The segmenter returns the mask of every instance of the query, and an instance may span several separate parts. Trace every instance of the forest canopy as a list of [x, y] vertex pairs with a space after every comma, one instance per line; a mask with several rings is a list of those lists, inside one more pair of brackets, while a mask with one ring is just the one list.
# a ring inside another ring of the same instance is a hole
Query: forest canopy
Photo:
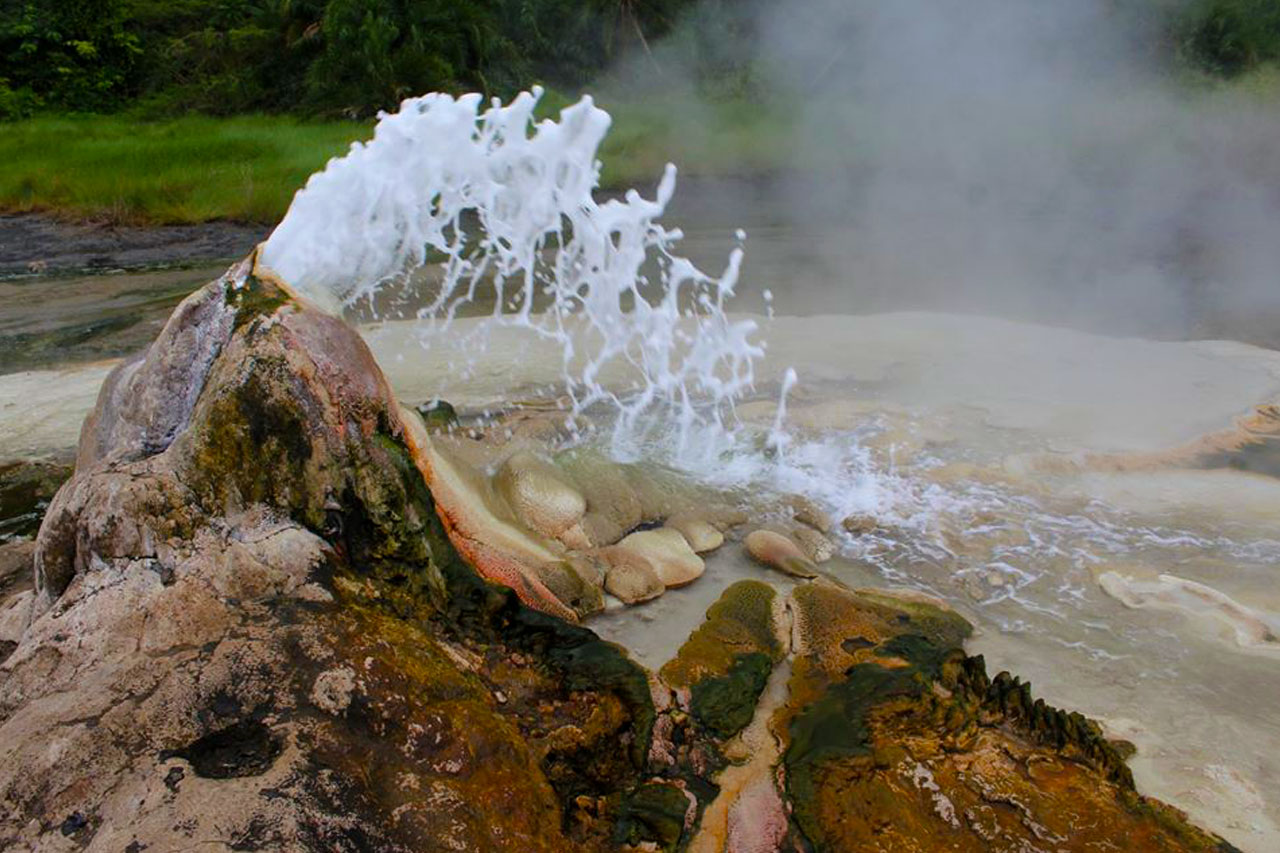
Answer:
[[[580, 87], [626, 52], [641, 52], [692, 15], [706, 40], [704, 55], [742, 59], [750, 52], [724, 48], [725, 41], [744, 37], [742, 23], [753, 0], [241, 0], [0, 0], [0, 120], [46, 111], [110, 112], [128, 109], [142, 116], [279, 112], [332, 117], [364, 117], [420, 92], [474, 90], [505, 97], [537, 80], [568, 89]], [[1116, 0], [1116, 5], [1160, 16], [1154, 48], [1170, 62], [1226, 78], [1280, 58], [1280, 0]], [[745, 76], [732, 61], [714, 71], [732, 80]]]
[[221, 114], [282, 111], [335, 116], [365, 116], [420, 92], [472, 90], [505, 95], [538, 79], [570, 87], [580, 85], [624, 51], [664, 35], [690, 0], [39, 0], [0, 0], [0, 116], [23, 115], [43, 109], [104, 112], [128, 107], [159, 115], [193, 112]]

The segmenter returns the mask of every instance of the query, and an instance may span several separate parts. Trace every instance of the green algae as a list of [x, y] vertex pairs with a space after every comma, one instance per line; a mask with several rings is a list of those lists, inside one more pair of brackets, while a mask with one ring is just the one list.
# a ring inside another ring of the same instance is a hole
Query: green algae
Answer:
[[238, 331], [255, 320], [273, 315], [278, 309], [291, 302], [291, 297], [281, 288], [275, 284], [251, 274], [246, 277], [240, 286], [229, 287], [227, 293], [228, 304], [236, 310], [232, 331]]
[[751, 722], [758, 702], [772, 671], [774, 662], [769, 656], [759, 652], [737, 655], [726, 676], [706, 678], [694, 684], [691, 690], [690, 711], [699, 723], [717, 737], [727, 739], [737, 734]]
[[623, 799], [614, 835], [614, 844], [635, 846], [647, 842], [657, 844], [659, 850], [671, 852], [678, 849], [684, 834], [686, 816], [691, 805], [689, 797], [682, 789], [673, 784], [655, 782], [640, 786]]
[[774, 664], [783, 657], [783, 649], [775, 632], [773, 609], [777, 594], [772, 586], [758, 581], [746, 580], [731, 585], [708, 610], [704, 621], [682, 646], [676, 658], [663, 667], [660, 674], [665, 682], [674, 687], [692, 687], [707, 677], [720, 678], [727, 677], [741, 656], [757, 652]]

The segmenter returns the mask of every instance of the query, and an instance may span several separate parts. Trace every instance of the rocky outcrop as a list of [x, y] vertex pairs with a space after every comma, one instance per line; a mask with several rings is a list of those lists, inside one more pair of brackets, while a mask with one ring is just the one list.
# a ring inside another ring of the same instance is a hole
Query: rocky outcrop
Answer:
[[662, 675], [673, 691], [655, 727], [654, 756], [673, 776], [705, 774], [719, 789], [698, 804], [705, 810], [686, 840], [692, 851], [902, 851], [1145, 850], [1228, 851], [1230, 845], [1190, 825], [1178, 811], [1137, 794], [1119, 747], [1106, 740], [1094, 722], [1032, 699], [1029, 686], [1006, 673], [988, 678], [982, 658], [967, 656], [960, 647], [971, 627], [942, 604], [911, 594], [851, 589], [820, 579], [798, 586], [784, 602], [765, 585], [745, 581], [730, 588]]
[[[0, 663], [0, 849], [124, 851], [231, 848], [236, 850], [725, 851], [1228, 849], [1165, 806], [1138, 796], [1120, 754], [1088, 719], [1032, 701], [1028, 687], [1003, 673], [993, 678], [959, 647], [970, 628], [959, 616], [932, 600], [808, 581], [785, 597], [763, 582], [730, 586], [674, 660], [654, 675], [575, 621], [602, 607], [601, 588], [641, 599], [694, 579], [725, 515], [681, 500], [664, 486], [604, 460], [517, 458], [496, 481], [451, 454], [441, 436], [457, 430], [454, 418], [430, 431], [415, 411], [399, 406], [360, 337], [338, 320], [315, 311], [247, 262], [187, 300], [149, 351], [116, 369], [85, 428], [76, 472], [51, 502], [36, 540], [0, 551], [0, 641], [11, 638]], [[771, 533], [759, 558], [812, 571], [796, 543]]]
[[35, 585], [11, 601], [18, 640], [0, 668], [0, 849], [179, 850], [201, 845], [277, 850], [569, 850], [608, 847], [610, 828], [596, 804], [632, 785], [643, 759], [653, 712], [644, 672], [589, 632], [527, 610], [510, 591], [481, 580], [453, 550], [415, 461], [398, 407], [362, 341], [340, 321], [310, 309], [245, 264], [184, 302], [154, 346], [113, 373], [85, 430], [77, 472], [49, 507], [34, 552]]

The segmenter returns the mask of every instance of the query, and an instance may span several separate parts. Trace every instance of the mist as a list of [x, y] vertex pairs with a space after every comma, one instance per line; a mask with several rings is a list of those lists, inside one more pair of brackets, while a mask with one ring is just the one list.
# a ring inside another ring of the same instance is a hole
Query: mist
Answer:
[[795, 0], [739, 6], [734, 28], [705, 30], [712, 16], [695, 14], [670, 38], [616, 73], [603, 99], [655, 97], [672, 105], [673, 140], [703, 135], [714, 151], [716, 131], [705, 128], [717, 100], [699, 80], [707, 62], [735, 59], [715, 52], [741, 51], [754, 57], [743, 91], [765, 113], [780, 116], [770, 132], [782, 134], [780, 166], [759, 179], [711, 179], [685, 173], [672, 217], [689, 228], [694, 251], [723, 255], [724, 235], [740, 224], [748, 233], [745, 281], [755, 290], [772, 289], [778, 311], [860, 313], [907, 309], [974, 312], [1100, 331], [1163, 338], [1229, 338], [1280, 345], [1280, 117], [1274, 104], [1247, 89], [1191, 79], [1151, 51], [1150, 16], [1133, 15], [1108, 0], [1021, 3], [1010, 0]]

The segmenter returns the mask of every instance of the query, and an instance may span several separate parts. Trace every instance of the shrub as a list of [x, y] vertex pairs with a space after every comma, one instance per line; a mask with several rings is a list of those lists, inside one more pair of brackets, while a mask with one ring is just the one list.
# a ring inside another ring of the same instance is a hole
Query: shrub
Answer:
[[1180, 45], [1186, 59], [1195, 66], [1221, 76], [1234, 77], [1252, 69], [1265, 62], [1280, 59], [1280, 0], [1201, 0], [1189, 7], [1178, 27]]

